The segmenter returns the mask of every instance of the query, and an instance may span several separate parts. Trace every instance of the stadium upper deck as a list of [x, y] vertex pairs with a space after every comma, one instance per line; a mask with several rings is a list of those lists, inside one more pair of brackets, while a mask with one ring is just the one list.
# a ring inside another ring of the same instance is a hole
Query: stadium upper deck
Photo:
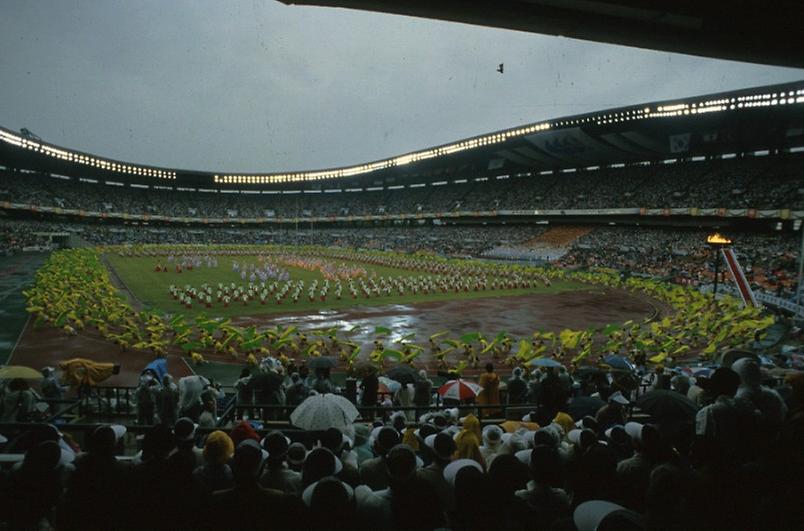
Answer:
[[181, 191], [210, 190], [283, 191], [407, 187], [462, 178], [506, 174], [536, 174], [660, 161], [667, 159], [716, 158], [725, 154], [761, 151], [779, 152], [794, 151], [804, 146], [804, 81], [793, 83], [758, 87], [668, 101], [647, 103], [528, 124], [389, 158], [348, 167], [258, 174], [220, 173], [159, 167], [110, 159], [49, 144], [38, 139], [0, 128], [0, 165], [10, 168], [145, 186], [165, 186]]

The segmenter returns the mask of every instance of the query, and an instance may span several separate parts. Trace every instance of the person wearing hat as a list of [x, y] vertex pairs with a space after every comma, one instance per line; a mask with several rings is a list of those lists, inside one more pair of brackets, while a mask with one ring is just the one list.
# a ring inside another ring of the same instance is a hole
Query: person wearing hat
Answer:
[[294, 442], [289, 445], [287, 452], [286, 460], [288, 468], [300, 474], [302, 473], [303, 467], [308, 451], [305, 445], [300, 442]]
[[355, 454], [358, 468], [362, 465], [363, 462], [374, 457], [371, 447], [369, 444], [371, 429], [367, 424], [357, 423], [354, 426], [354, 444], [352, 452]]
[[634, 422], [628, 422], [624, 427], [625, 432], [631, 437], [634, 450], [634, 455], [617, 463], [617, 473], [618, 483], [622, 488], [625, 502], [628, 507], [638, 510], [642, 509], [644, 505], [644, 497], [648, 487], [651, 471], [661, 460], [661, 444], [659, 432], [655, 427], [649, 424], [642, 424]]
[[43, 367], [41, 371], [43, 378], [40, 384], [40, 388], [43, 399], [47, 401], [55, 401], [62, 400], [63, 398], [65, 388], [61, 385], [56, 376], [55, 369], [52, 367]]
[[228, 464], [234, 452], [234, 445], [229, 435], [222, 431], [216, 430], [209, 434], [205, 442], [203, 451], [204, 465], [196, 469], [193, 474], [194, 478], [207, 488], [211, 492], [232, 487], [233, 481], [232, 471]]
[[417, 475], [422, 479], [429, 482], [434, 488], [441, 503], [440, 505], [447, 510], [451, 510], [454, 504], [454, 500], [451, 486], [447, 482], [444, 477], [444, 469], [452, 462], [453, 456], [457, 448], [453, 437], [441, 431], [440, 433], [428, 435], [425, 439], [425, 447], [431, 451], [433, 456], [432, 462], [425, 467], [417, 470]]
[[303, 465], [302, 472], [302, 488], [305, 489], [313, 483], [325, 477], [332, 476], [337, 476], [342, 470], [342, 463], [329, 449], [322, 447], [316, 447], [308, 453]]
[[304, 508], [298, 496], [288, 495], [278, 490], [263, 488], [258, 481], [262, 465], [263, 454], [259, 443], [251, 439], [246, 439], [237, 446], [232, 461], [233, 487], [212, 493], [206, 520], [210, 528], [221, 529], [256, 529], [263, 528], [267, 525], [274, 529], [293, 529], [303, 520]]
[[499, 519], [494, 527], [498, 529], [513, 530], [520, 530], [526, 528], [529, 516], [527, 504], [514, 493], [526, 488], [529, 480], [529, 467], [514, 456], [509, 454], [503, 454], [496, 457], [490, 466], [487, 474], [489, 483], [493, 486], [489, 494], [488, 507], [495, 507], [495, 516]]
[[480, 426], [480, 422], [474, 414], [470, 414], [461, 419], [462, 423], [462, 428], [455, 438], [456, 448], [455, 459], [467, 458], [477, 461], [485, 470], [486, 464], [481, 452], [480, 447], [482, 436]]
[[570, 500], [566, 492], [561, 488], [564, 483], [564, 468], [561, 456], [557, 448], [546, 445], [538, 445], [532, 448], [528, 464], [530, 480], [525, 489], [516, 492], [516, 496], [527, 504], [529, 512], [538, 514], [543, 525], [548, 528], [557, 520], [570, 515]]
[[637, 531], [645, 529], [643, 520], [640, 514], [615, 503], [603, 500], [589, 500], [577, 506], [572, 514], [573, 522], [577, 531], [605, 531], [609, 530], [626, 531]]
[[421, 529], [432, 529], [442, 527], [444, 522], [444, 515], [440, 507], [431, 502], [437, 495], [431, 484], [417, 476], [417, 458], [413, 449], [404, 444], [398, 444], [389, 450], [384, 463], [389, 487], [373, 491], [365, 485], [358, 486], [355, 490], [355, 496], [358, 518], [367, 528], [394, 530]]
[[173, 424], [173, 435], [175, 448], [168, 459], [180, 462], [192, 463], [191, 471], [204, 464], [203, 450], [195, 445], [196, 429], [197, 427], [189, 417], [181, 417]]
[[376, 457], [363, 462], [360, 466], [359, 471], [360, 482], [373, 490], [381, 490], [388, 487], [388, 483], [386, 471], [385, 459], [390, 449], [400, 443], [400, 435], [394, 428], [387, 426], [375, 428], [373, 448]]
[[503, 431], [499, 426], [493, 425], [483, 427], [482, 434], [483, 445], [480, 447], [480, 451], [485, 463], [490, 467], [492, 463], [501, 450], [502, 446], [502, 439]]
[[102, 425], [95, 428], [90, 434], [87, 440], [87, 452], [77, 456], [73, 464], [75, 469], [68, 479], [67, 486], [57, 516], [57, 529], [74, 530], [84, 530], [91, 526], [97, 529], [117, 529], [121, 526], [120, 515], [126, 513], [126, 498], [125, 493], [130, 492], [126, 483], [129, 467], [115, 459], [115, 449], [117, 445], [117, 437], [112, 427], [108, 425]]
[[698, 411], [696, 415], [696, 434], [711, 443], [718, 450], [714, 453], [720, 456], [725, 464], [730, 460], [741, 461], [747, 457], [746, 453], [750, 450], [747, 434], [753, 433], [758, 415], [750, 403], [735, 397], [741, 381], [740, 377], [732, 368], [720, 367], [712, 373], [708, 380], [702, 383], [709, 404]]
[[[174, 446], [174, 438], [169, 428], [162, 423], [149, 428], [143, 436], [141, 458], [132, 468], [127, 481], [130, 493], [126, 501], [129, 511], [126, 519], [131, 528], [142, 529], [173, 529], [182, 525], [184, 519], [191, 518], [189, 510], [184, 510], [191, 500], [184, 499], [177, 503], [174, 499], [176, 490], [181, 489], [185, 496], [197, 498], [203, 493], [199, 486], [192, 481], [191, 472], [187, 466], [180, 472], [169, 464], [168, 457]], [[158, 522], [152, 522], [154, 514], [162, 515]], [[198, 511], [198, 505], [192, 508]]]
[[61, 463], [62, 453], [58, 443], [52, 440], [45, 440], [28, 449], [22, 462], [18, 462], [12, 467], [5, 486], [10, 499], [13, 495], [13, 510], [4, 511], [2, 517], [7, 523], [10, 529], [41, 529], [40, 524], [49, 517], [60, 497], [63, 486], [65, 467], [71, 467], [71, 465]]
[[487, 504], [491, 498], [491, 492], [493, 487], [489, 482], [481, 467], [473, 460], [459, 459], [452, 462], [445, 470], [445, 475], [453, 487], [455, 502], [455, 508], [447, 514], [451, 528], [466, 530], [473, 530], [495, 529], [499, 522], [497, 515], [488, 510]]
[[327, 529], [331, 531], [351, 531], [358, 528], [354, 495], [354, 489], [333, 476], [328, 476], [312, 484], [305, 489], [301, 497], [304, 504], [308, 509], [305, 518], [308, 529]]
[[242, 440], [251, 439], [259, 442], [260, 438], [258, 434], [254, 429], [250, 422], [246, 420], [242, 420], [233, 426], [229, 434], [236, 448]]
[[262, 442], [262, 446], [265, 456], [265, 467], [259, 481], [260, 485], [265, 488], [278, 490], [288, 494], [299, 495], [302, 490], [302, 478], [300, 473], [289, 468], [286, 463], [290, 440], [282, 433], [275, 430], [266, 435]]
[[337, 428], [332, 427], [324, 431], [319, 440], [320, 445], [330, 450], [342, 462], [342, 471], [338, 474], [338, 478], [348, 484], [352, 487], [356, 487], [360, 483], [360, 478], [358, 468], [353, 464], [355, 460], [348, 455], [348, 449], [349, 439]]

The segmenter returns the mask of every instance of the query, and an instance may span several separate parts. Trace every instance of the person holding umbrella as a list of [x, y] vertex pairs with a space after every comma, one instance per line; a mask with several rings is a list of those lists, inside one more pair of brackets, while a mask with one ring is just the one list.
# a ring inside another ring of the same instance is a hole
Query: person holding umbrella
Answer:
[[4, 423], [25, 422], [29, 421], [33, 412], [36, 399], [36, 395], [25, 380], [21, 378], [14, 378], [9, 383], [2, 404], [2, 415], [0, 418]]
[[[374, 369], [366, 372], [361, 382], [360, 387], [362, 391], [360, 401], [361, 406], [368, 408], [375, 407], [377, 404], [377, 399], [379, 387], [379, 382], [376, 369], [375, 367]], [[366, 419], [370, 420], [374, 419], [375, 412], [370, 409], [363, 409], [361, 412], [361, 416]]]

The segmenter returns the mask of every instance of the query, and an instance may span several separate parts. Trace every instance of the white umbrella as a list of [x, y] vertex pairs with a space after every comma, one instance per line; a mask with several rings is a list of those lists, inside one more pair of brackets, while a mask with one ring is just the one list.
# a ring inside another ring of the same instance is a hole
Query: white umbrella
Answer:
[[349, 400], [340, 395], [328, 393], [310, 396], [306, 399], [291, 413], [290, 418], [292, 424], [299, 428], [310, 431], [318, 431], [325, 430], [331, 427], [342, 428], [349, 426], [359, 416], [359, 412]]
[[465, 400], [474, 397], [482, 390], [481, 386], [473, 382], [458, 379], [456, 380], [451, 380], [442, 385], [438, 390], [438, 392], [444, 399]]

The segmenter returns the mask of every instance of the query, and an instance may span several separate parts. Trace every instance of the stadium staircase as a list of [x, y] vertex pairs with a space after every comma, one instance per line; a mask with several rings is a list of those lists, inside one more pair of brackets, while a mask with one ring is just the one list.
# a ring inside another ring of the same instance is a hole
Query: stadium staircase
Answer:
[[592, 231], [592, 227], [580, 226], [556, 226], [549, 229], [540, 235], [526, 242], [521, 246], [532, 249], [549, 261], [560, 259], [571, 249], [573, 242]]

